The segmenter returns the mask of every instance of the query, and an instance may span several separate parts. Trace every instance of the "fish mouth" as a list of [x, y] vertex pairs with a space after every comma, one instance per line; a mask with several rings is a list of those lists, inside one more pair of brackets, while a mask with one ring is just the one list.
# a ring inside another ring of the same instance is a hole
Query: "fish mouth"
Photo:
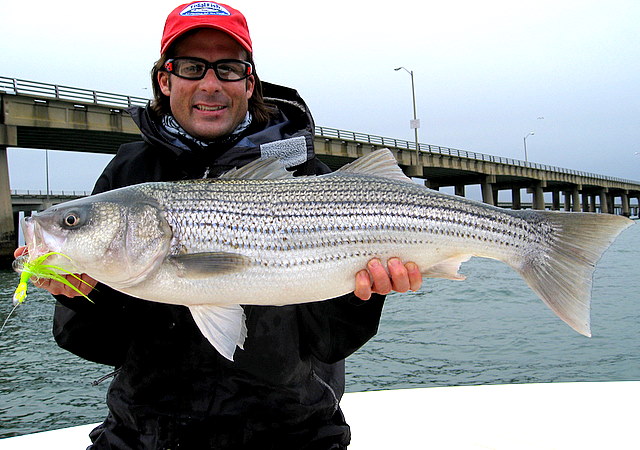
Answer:
[[30, 217], [26, 217], [21, 220], [21, 224], [30, 261], [49, 252], [59, 252], [62, 244], [52, 236], [44, 231], [38, 222], [34, 215]]

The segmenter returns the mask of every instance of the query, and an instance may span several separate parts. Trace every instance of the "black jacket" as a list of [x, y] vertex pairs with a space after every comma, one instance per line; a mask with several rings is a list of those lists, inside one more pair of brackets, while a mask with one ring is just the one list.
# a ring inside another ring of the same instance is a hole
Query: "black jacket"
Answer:
[[[99, 284], [90, 296], [94, 303], [76, 299], [58, 298], [54, 321], [54, 335], [60, 346], [86, 359], [120, 368], [106, 397], [110, 412], [107, 422], [93, 433], [97, 448], [156, 448], [180, 444], [185, 448], [252, 448], [257, 441], [260, 448], [302, 448], [319, 443], [348, 444], [350, 433], [337, 404], [344, 391], [344, 359], [376, 334], [384, 298], [379, 295], [363, 303], [352, 295], [321, 302], [279, 307], [245, 306], [248, 334], [243, 350], [236, 350], [234, 363], [222, 358], [201, 334], [186, 307], [141, 301]], [[267, 124], [252, 124], [236, 142], [209, 146], [205, 151], [187, 141], [173, 140], [156, 125], [158, 120], [149, 109], [135, 108], [130, 111], [141, 130], [144, 141], [123, 145], [97, 181], [94, 193], [147, 181], [167, 181], [202, 177], [205, 173], [216, 176], [234, 167], [243, 165], [266, 153], [279, 155], [296, 174], [321, 174], [330, 171], [313, 153], [313, 121], [302, 100], [294, 90], [264, 83], [266, 101], [278, 108], [278, 115]]]

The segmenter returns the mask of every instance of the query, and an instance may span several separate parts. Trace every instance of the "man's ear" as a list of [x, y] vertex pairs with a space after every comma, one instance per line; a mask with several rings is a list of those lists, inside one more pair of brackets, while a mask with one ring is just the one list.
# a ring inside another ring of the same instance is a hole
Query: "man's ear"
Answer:
[[[255, 87], [255, 77], [252, 75], [246, 79], [246, 86], [247, 100], [248, 100], [252, 97]], [[167, 95], [169, 94], [164, 94]]]
[[162, 71], [160, 71], [157, 75], [158, 83], [162, 94], [168, 97], [170, 96], [170, 90], [171, 92], [170, 83], [170, 74], [166, 72]]

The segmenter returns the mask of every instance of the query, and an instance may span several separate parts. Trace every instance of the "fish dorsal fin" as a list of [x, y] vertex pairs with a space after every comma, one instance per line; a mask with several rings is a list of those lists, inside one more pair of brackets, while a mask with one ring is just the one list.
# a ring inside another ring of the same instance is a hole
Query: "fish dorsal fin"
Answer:
[[392, 152], [388, 149], [384, 148], [361, 157], [337, 170], [334, 174], [355, 174], [375, 176], [384, 178], [413, 183], [411, 179], [407, 177], [399, 166]]
[[[376, 151], [361, 157], [352, 162], [345, 165], [333, 173], [325, 175], [326, 176], [345, 174], [354, 174], [374, 176], [406, 182], [413, 183], [411, 179], [407, 177], [399, 166], [393, 154], [389, 149], [385, 148]], [[282, 161], [275, 157], [271, 157], [251, 162], [240, 168], [234, 168], [219, 177], [222, 179], [265, 180], [291, 179], [294, 177], [292, 172], [287, 171]]]
[[287, 171], [283, 163], [277, 157], [269, 157], [269, 158], [253, 161], [240, 168], [234, 168], [220, 176], [221, 179], [266, 180], [267, 179], [273, 180], [294, 178], [292, 172]]

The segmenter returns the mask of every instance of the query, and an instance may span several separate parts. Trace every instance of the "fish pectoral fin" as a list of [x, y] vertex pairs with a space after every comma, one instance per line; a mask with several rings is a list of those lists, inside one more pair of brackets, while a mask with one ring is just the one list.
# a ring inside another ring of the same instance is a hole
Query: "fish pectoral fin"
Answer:
[[247, 335], [246, 320], [243, 308], [239, 305], [224, 306], [214, 305], [195, 305], [189, 306], [193, 319], [201, 332], [220, 354], [231, 361], [235, 352], [236, 346], [242, 349]]
[[245, 256], [239, 254], [227, 252], [207, 252], [203, 253], [183, 254], [171, 256], [168, 258], [177, 268], [179, 277], [191, 279], [198, 279], [207, 278], [218, 275], [238, 272], [243, 270], [250, 264], [251, 259]]
[[465, 280], [466, 276], [458, 273], [461, 264], [469, 260], [473, 255], [465, 254], [449, 258], [438, 263], [422, 272], [424, 277], [435, 278], [441, 278], [459, 281]]

